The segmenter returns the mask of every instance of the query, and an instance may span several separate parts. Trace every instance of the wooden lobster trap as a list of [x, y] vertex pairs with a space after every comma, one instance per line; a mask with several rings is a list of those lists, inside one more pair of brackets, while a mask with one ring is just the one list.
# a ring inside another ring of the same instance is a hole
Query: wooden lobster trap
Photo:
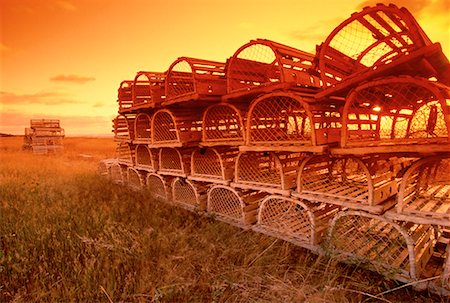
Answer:
[[208, 184], [203, 182], [195, 182], [182, 178], [178, 177], [173, 180], [172, 185], [172, 202], [177, 205], [188, 210], [193, 211], [202, 211], [206, 210], [206, 204], [207, 196]]
[[111, 179], [114, 183], [121, 184], [125, 184], [127, 180], [127, 170], [128, 166], [123, 164], [121, 164], [117, 161], [113, 163], [112, 162], [110, 169], [110, 173]]
[[410, 166], [404, 175], [397, 196], [397, 202], [396, 209], [388, 212], [386, 216], [395, 220], [402, 220], [424, 224], [430, 224], [450, 227], [450, 154], [447, 155], [433, 156], [421, 159]]
[[158, 169], [158, 161], [157, 159], [159, 156], [158, 150], [149, 148], [147, 145], [136, 145], [135, 152], [135, 166], [137, 169], [146, 171], [151, 172], [156, 172]]
[[332, 257], [350, 264], [361, 265], [378, 272], [391, 279], [395, 279], [404, 282], [416, 281], [421, 275], [433, 252], [433, 247], [436, 241], [436, 231], [429, 225], [425, 225], [406, 223], [395, 223], [381, 216], [358, 211], [345, 211], [337, 214], [331, 223], [327, 238], [324, 244], [325, 251]]
[[130, 143], [124, 142], [119, 142], [116, 147], [116, 157], [119, 163], [125, 165], [129, 166], [133, 166], [135, 161], [135, 150], [134, 146]]
[[36, 154], [45, 154], [55, 152], [60, 152], [64, 150], [63, 143], [63, 139], [65, 135], [64, 129], [60, 127], [60, 121], [56, 119], [30, 119], [30, 128], [25, 128], [25, 132], [24, 141], [22, 148], [25, 150], [30, 150]]
[[252, 227], [253, 230], [278, 238], [283, 239], [294, 244], [301, 246], [316, 252], [320, 252], [320, 244], [323, 236], [328, 228], [328, 224], [339, 209], [339, 206], [321, 203], [319, 204], [300, 199], [301, 200], [275, 195], [271, 195], [264, 198], [261, 203], [259, 210], [257, 224]]
[[100, 160], [97, 167], [97, 171], [99, 175], [107, 178], [111, 178], [111, 166], [119, 161], [116, 160], [118, 159], [102, 159], [104, 160]]
[[257, 215], [260, 202], [267, 194], [250, 190], [244, 190], [234, 189], [228, 186], [222, 185], [215, 185], [209, 189], [207, 196], [207, 212], [218, 220], [222, 221], [241, 228], [246, 229], [250, 228], [257, 220]]
[[171, 110], [165, 109], [161, 109], [155, 112], [152, 119], [152, 147], [178, 147], [190, 145], [197, 145], [201, 138], [202, 126], [201, 113], [193, 108], [189, 110], [180, 108]]
[[172, 197], [171, 196], [171, 190], [170, 185], [173, 178], [174, 177], [168, 176], [165, 177], [159, 174], [155, 173], [149, 173], [146, 178], [146, 188], [150, 194], [153, 198], [167, 202], [171, 201]]
[[219, 104], [214, 104], [208, 107], [204, 112], [202, 120], [202, 140], [201, 145], [206, 146], [231, 145], [236, 146], [244, 144], [245, 132], [244, 126], [245, 120], [244, 120], [247, 107], [246, 105], [235, 105], [228, 103], [217, 103]]
[[166, 148], [167, 147], [159, 149], [159, 166], [158, 173], [164, 175], [176, 176], [186, 178], [190, 173], [191, 149]]
[[166, 100], [162, 102], [163, 107], [171, 104], [189, 101], [198, 101], [193, 104], [201, 103], [204, 101], [218, 101], [226, 93], [225, 64], [220, 62], [186, 57], [180, 57], [169, 67], [166, 78], [165, 87]]
[[397, 193], [398, 181], [396, 178], [396, 172], [398, 160], [394, 158], [372, 157], [359, 158], [355, 157], [332, 157], [323, 155], [321, 156], [313, 156], [305, 159], [300, 166], [297, 182], [297, 190], [292, 193], [293, 196], [315, 202], [320, 202], [333, 204], [355, 209], [365, 210], [372, 213], [382, 213], [391, 207], [395, 203], [395, 199], [389, 199]]
[[395, 77], [377, 80], [361, 85], [353, 90], [347, 98], [343, 113], [343, 123], [341, 141], [341, 149], [332, 152], [344, 154], [385, 153], [396, 152], [415, 153], [446, 152], [450, 150], [450, 91], [448, 87], [428, 80], [404, 76], [406, 77]]
[[133, 139], [134, 141], [134, 123], [136, 116], [133, 114], [129, 114], [125, 115], [119, 115], [112, 121], [113, 125], [114, 141], [119, 142], [132, 142]]
[[127, 170], [127, 184], [130, 188], [134, 190], [138, 190], [142, 189], [145, 185], [146, 173], [146, 171], [140, 171], [134, 167], [129, 166]]
[[133, 109], [152, 108], [159, 107], [162, 102], [165, 98], [165, 73], [155, 72], [140, 71], [136, 75], [133, 83], [132, 90]]
[[226, 66], [227, 88], [227, 94], [223, 97], [226, 99], [236, 98], [247, 95], [254, 95], [262, 93], [267, 93], [277, 89], [316, 88], [320, 86], [319, 78], [311, 74], [310, 71], [313, 67], [314, 55], [276, 42], [264, 39], [251, 40], [251, 41], [240, 47], [228, 61]]
[[318, 67], [324, 86], [334, 86], [317, 95], [318, 98], [328, 94], [342, 94], [362, 81], [366, 81], [378, 77], [383, 77], [394, 74], [405, 74], [421, 76], [426, 78], [435, 77], [448, 84], [450, 80], [448, 60], [443, 53], [439, 44], [432, 44], [430, 40], [414, 18], [405, 8], [399, 8], [392, 4], [388, 5], [379, 4], [372, 7], [365, 7], [361, 12], [352, 14], [349, 18], [336, 27], [322, 44], [318, 48], [317, 54]]
[[136, 144], [151, 144], [152, 140], [151, 131], [151, 117], [147, 114], [142, 112], [136, 115], [134, 122], [134, 136], [133, 143]]
[[230, 148], [226, 147], [220, 148], [199, 148], [194, 150], [191, 155], [191, 171], [188, 179], [203, 182], [209, 182], [228, 185], [233, 178], [234, 172], [234, 168], [238, 152], [237, 148]]
[[134, 81], [130, 80], [125, 80], [120, 83], [118, 90], [118, 99], [117, 101], [119, 105], [119, 113], [123, 113], [128, 111], [132, 108], [133, 104], [133, 98], [132, 94], [133, 84]]
[[274, 194], [280, 194], [286, 196], [290, 196], [291, 189], [295, 188], [295, 182], [297, 175], [299, 165], [303, 159], [303, 155], [299, 153], [281, 152], [277, 153], [273, 152], [240, 152], [236, 160], [235, 173], [234, 181], [230, 186], [241, 188], [259, 190]]
[[307, 101], [312, 101], [299, 94], [290, 92], [290, 93], [279, 92], [263, 95], [252, 102], [247, 116], [246, 127], [246, 146], [242, 146], [240, 150], [255, 150], [264, 151], [268, 150], [279, 151], [287, 151], [324, 152], [327, 148], [327, 144], [337, 143], [339, 140], [341, 124], [340, 119], [339, 106], [331, 100], [325, 103], [318, 103], [308, 104]]

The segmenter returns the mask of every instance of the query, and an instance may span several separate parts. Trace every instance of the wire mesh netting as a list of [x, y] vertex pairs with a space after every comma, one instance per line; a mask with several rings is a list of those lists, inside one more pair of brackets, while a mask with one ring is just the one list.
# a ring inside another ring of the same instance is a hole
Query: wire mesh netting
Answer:
[[146, 184], [147, 188], [152, 196], [153, 197], [157, 199], [165, 200], [169, 200], [167, 194], [168, 190], [166, 187], [166, 183], [162, 176], [161, 176], [157, 174], [149, 174], [146, 180]]
[[225, 179], [225, 169], [223, 161], [221, 155], [214, 149], [209, 148], [205, 149], [201, 148], [195, 150], [192, 155], [192, 176], [203, 176], [215, 178]]
[[153, 136], [153, 143], [161, 143], [168, 142], [179, 141], [179, 136], [176, 122], [174, 116], [167, 110], [158, 110], [154, 115], [152, 120]]
[[244, 132], [242, 116], [240, 111], [235, 106], [228, 104], [216, 104], [207, 109], [203, 117], [203, 135], [202, 142], [221, 142], [228, 145], [232, 141], [240, 142], [244, 140]]
[[333, 84], [356, 72], [367, 69], [369, 67], [388, 64], [402, 56], [406, 55], [430, 42], [424, 34], [411, 15], [394, 6], [377, 5], [376, 7], [365, 8], [362, 12], [354, 14], [335, 29], [321, 46], [319, 56], [319, 66], [323, 82], [327, 85]]
[[133, 168], [129, 167], [128, 166], [127, 175], [127, 184], [133, 188], [138, 189], [140, 189], [143, 185], [142, 177], [139, 171]]
[[156, 159], [156, 154], [155, 156], [156, 151], [149, 148], [145, 145], [138, 145], [137, 144], [135, 153], [136, 159], [136, 167], [143, 169], [155, 171], [158, 169], [158, 165]]
[[133, 87], [133, 106], [137, 106], [148, 105], [152, 107], [160, 104], [165, 97], [165, 77], [164, 73], [148, 72], [138, 72], [134, 80]]
[[444, 142], [449, 140], [449, 123], [447, 118], [449, 105], [448, 104], [448, 89], [436, 89], [434, 83], [424, 80], [403, 77], [374, 81], [354, 90], [347, 99], [344, 111], [344, 126], [346, 133], [343, 144], [345, 146], [364, 146], [377, 144], [402, 143], [423, 143]]
[[120, 164], [118, 163], [113, 163], [110, 168], [110, 173], [112, 181], [117, 183], [121, 183], [124, 181], [124, 177], [122, 173], [122, 169]]
[[181, 153], [177, 149], [173, 148], [161, 148], [160, 151], [159, 159], [160, 169], [163, 170], [176, 171], [183, 172], [184, 170], [184, 165]]
[[[402, 183], [398, 197], [397, 211], [412, 214], [430, 218], [441, 218], [450, 220], [450, 158], [436, 157], [432, 157], [421, 160], [412, 166], [406, 174]], [[450, 225], [450, 222], [446, 225]]]
[[198, 197], [196, 193], [196, 189], [191, 182], [181, 178], [178, 178], [174, 180], [172, 187], [173, 195], [173, 202], [178, 204], [182, 204], [184, 206], [188, 208], [196, 208], [199, 204]]
[[135, 136], [134, 141], [139, 142], [146, 143], [150, 143], [151, 141], [151, 120], [150, 116], [144, 113], [141, 113], [136, 116], [135, 123], [134, 128], [135, 126], [134, 132]]
[[116, 147], [116, 157], [121, 164], [133, 165], [135, 156], [134, 154], [135, 152], [134, 148], [130, 143], [124, 142], [119, 142]]
[[122, 115], [118, 115], [113, 121], [113, 127], [114, 137], [115, 141], [129, 141], [134, 139], [134, 125], [135, 115], [128, 115], [126, 116]]
[[208, 198], [207, 211], [211, 214], [215, 215], [218, 219], [233, 224], [237, 224], [239, 225], [244, 223], [244, 216], [243, 209], [245, 205], [237, 191], [234, 190], [228, 187], [220, 186], [214, 186], [208, 193]]
[[252, 105], [248, 115], [247, 139], [249, 144], [257, 144], [261, 143], [272, 144], [280, 144], [287, 143], [291, 144], [312, 145], [312, 134], [311, 115], [299, 99], [295, 97], [286, 95], [270, 95], [256, 100]]
[[195, 84], [191, 66], [187, 60], [181, 60], [176, 63], [169, 72], [167, 76], [166, 83], [166, 93], [167, 99], [171, 99], [183, 95], [195, 92]]

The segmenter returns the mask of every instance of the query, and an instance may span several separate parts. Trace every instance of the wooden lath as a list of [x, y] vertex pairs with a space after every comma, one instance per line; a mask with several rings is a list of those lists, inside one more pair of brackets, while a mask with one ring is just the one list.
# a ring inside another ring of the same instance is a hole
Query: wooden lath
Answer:
[[201, 139], [202, 127], [201, 112], [195, 109], [185, 110], [179, 108], [177, 109], [160, 109], [153, 114], [151, 127], [152, 131], [152, 147], [177, 147], [193, 145], [197, 145]]
[[428, 225], [397, 223], [383, 217], [359, 211], [344, 211], [337, 214], [331, 223], [327, 238], [323, 245], [326, 252], [335, 259], [353, 264], [360, 264], [383, 275], [388, 278], [406, 282], [414, 281], [418, 279], [432, 254], [436, 236], [433, 228]]
[[421, 147], [424, 153], [429, 152], [430, 144], [436, 144], [436, 148], [441, 144], [441, 151], [448, 151], [450, 147], [450, 89], [443, 85], [424, 79], [403, 76], [377, 80], [360, 85], [351, 91], [346, 99], [342, 121], [341, 147], [350, 150], [334, 151], [336, 153], [357, 153], [356, 147], [363, 147], [368, 154], [374, 148], [376, 153], [391, 152], [393, 146], [397, 151], [412, 152], [411, 146], [417, 150]]
[[251, 40], [251, 41], [240, 47], [228, 61], [226, 66], [227, 88], [227, 95], [224, 96], [225, 99], [237, 98], [246, 95], [252, 95], [270, 92], [276, 89], [294, 89], [297, 87], [307, 87], [312, 89], [320, 87], [320, 83], [318, 77], [312, 75], [310, 71], [313, 67], [314, 55], [277, 42], [264, 39]]
[[158, 163], [159, 151], [156, 149], [152, 149], [150, 148], [146, 145], [138, 144], [140, 145], [136, 145], [135, 152], [135, 167], [140, 170], [144, 170], [150, 172], [156, 172], [158, 169]]
[[149, 144], [152, 142], [151, 127], [151, 116], [146, 113], [140, 112], [142, 113], [137, 114], [137, 115], [134, 121], [134, 136], [133, 143], [138, 144]]
[[290, 196], [291, 189], [295, 188], [295, 181], [297, 177], [298, 167], [304, 157], [301, 153], [279, 152], [240, 152], [236, 160], [234, 182], [230, 184], [233, 187], [256, 190], [261, 190], [269, 193]]
[[113, 126], [114, 140], [117, 142], [132, 142], [134, 139], [134, 127], [135, 127], [134, 123], [136, 116], [137, 115], [131, 114], [123, 115], [119, 114], [112, 122], [113, 122]]
[[208, 184], [203, 182], [195, 182], [178, 177], [173, 180], [172, 185], [172, 202], [176, 205], [191, 211], [202, 211], [206, 210], [206, 200], [207, 196]]
[[135, 76], [132, 88], [132, 98], [133, 102], [132, 109], [151, 108], [159, 107], [165, 99], [165, 73], [157, 72], [140, 71]]
[[436, 155], [423, 158], [419, 160], [409, 167], [402, 179], [397, 197], [397, 202], [396, 209], [388, 212], [386, 216], [395, 220], [400, 220], [423, 224], [432, 224], [450, 227], [450, 152], [449, 153], [437, 156]]
[[164, 177], [156, 173], [149, 173], [146, 178], [146, 188], [150, 194], [153, 198], [168, 202], [172, 200], [171, 194], [171, 190], [170, 185], [172, 181], [173, 177], [168, 176]]
[[134, 190], [138, 190], [142, 189], [145, 185], [146, 173], [146, 171], [141, 171], [135, 168], [130, 166], [127, 170], [127, 184], [130, 188]]
[[225, 63], [201, 59], [185, 57], [181, 57], [172, 63], [167, 72], [165, 86], [165, 91], [166, 99], [162, 103], [163, 106], [189, 101], [218, 101], [226, 92], [226, 82], [224, 70]]
[[316, 252], [321, 252], [320, 245], [323, 236], [328, 228], [328, 224], [339, 209], [339, 207], [332, 205], [312, 203], [306, 200], [292, 198], [275, 195], [270, 195], [263, 199], [259, 208], [258, 221], [251, 229], [274, 237], [279, 238]]
[[175, 148], [168, 148], [164, 147], [164, 148], [159, 149], [159, 166], [158, 173], [162, 175], [178, 176], [186, 178], [190, 173], [190, 166], [191, 154], [192, 150], [181, 149]]
[[25, 133], [24, 140], [23, 149], [28, 150], [32, 150], [36, 154], [44, 154], [63, 151], [63, 139], [65, 135], [64, 129], [60, 127], [60, 121], [56, 119], [30, 119], [30, 128], [25, 128]]
[[131, 109], [133, 105], [133, 98], [132, 94], [133, 84], [134, 80], [125, 80], [120, 83], [118, 90], [118, 97], [117, 101], [119, 105], [119, 113], [125, 112]]
[[111, 164], [110, 171], [111, 180], [115, 183], [120, 184], [125, 184], [127, 179], [127, 170], [128, 166], [123, 164], [121, 164], [117, 161], [116, 161]]
[[244, 144], [245, 136], [245, 131], [244, 127], [245, 123], [245, 117], [248, 105], [237, 104], [235, 105], [228, 103], [218, 103], [210, 106], [204, 111], [202, 121], [202, 140], [201, 145], [206, 146], [213, 146], [224, 145], [228, 146], [233, 145], [240, 145]]
[[401, 167], [392, 164], [399, 160], [394, 158], [372, 157], [331, 157], [325, 155], [321, 156], [313, 156], [305, 159], [300, 166], [297, 182], [297, 187], [296, 191], [292, 193], [293, 196], [315, 202], [326, 203], [342, 206], [352, 209], [364, 210], [373, 213], [382, 213], [391, 207], [395, 203], [395, 199], [389, 199], [397, 193], [398, 181], [395, 177], [398, 171]]
[[129, 166], [133, 166], [135, 161], [135, 148], [131, 143], [123, 142], [119, 142], [116, 147], [116, 159], [117, 157], [119, 163], [122, 164]]
[[188, 178], [191, 180], [216, 183], [228, 185], [233, 178], [234, 174], [234, 168], [238, 151], [236, 148], [222, 147], [223, 148], [218, 147], [214, 148], [198, 148], [193, 151], [191, 157], [191, 172]]
[[222, 185], [216, 185], [208, 190], [207, 205], [207, 212], [218, 220], [223, 221], [235, 226], [245, 229], [250, 228], [257, 220], [257, 215], [260, 202], [267, 194], [250, 190], [242, 190], [234, 189], [228, 186]]

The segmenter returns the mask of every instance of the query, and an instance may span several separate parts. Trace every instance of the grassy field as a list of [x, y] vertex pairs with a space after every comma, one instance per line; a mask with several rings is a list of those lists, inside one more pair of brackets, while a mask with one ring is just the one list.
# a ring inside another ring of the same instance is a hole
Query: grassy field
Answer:
[[374, 297], [399, 286], [396, 282], [386, 280], [374, 273], [355, 267], [340, 264], [280, 240], [237, 228], [151, 199], [148, 193], [132, 191], [96, 176], [97, 160], [113, 156], [114, 149], [113, 139], [65, 138], [65, 153], [53, 156], [40, 156], [21, 151], [22, 138], [0, 138], [0, 302], [448, 302], [447, 298], [433, 296], [425, 292], [417, 293], [407, 287]]

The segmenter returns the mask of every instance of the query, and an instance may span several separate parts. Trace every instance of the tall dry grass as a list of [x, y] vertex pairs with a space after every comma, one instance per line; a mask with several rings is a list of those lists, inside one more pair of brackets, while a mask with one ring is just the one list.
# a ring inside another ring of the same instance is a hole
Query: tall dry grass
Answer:
[[97, 160], [113, 155], [114, 145], [111, 139], [65, 138], [65, 153], [53, 156], [38, 156], [20, 150], [21, 138], [0, 138], [0, 302], [380, 302], [446, 302], [447, 299], [413, 291], [406, 288], [375, 299], [370, 297], [397, 286], [396, 282], [389, 282], [370, 272], [340, 264], [280, 240], [237, 228], [151, 199], [147, 193], [132, 191], [96, 176]]

